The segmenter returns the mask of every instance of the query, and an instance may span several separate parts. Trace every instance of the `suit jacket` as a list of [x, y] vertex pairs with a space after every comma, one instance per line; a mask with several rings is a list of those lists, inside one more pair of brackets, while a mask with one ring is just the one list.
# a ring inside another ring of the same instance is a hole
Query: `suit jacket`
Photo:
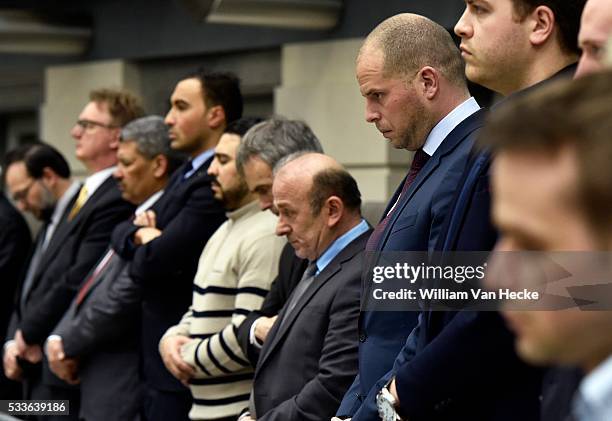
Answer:
[[[139, 372], [140, 362], [140, 289], [129, 276], [129, 262], [114, 254], [101, 272], [95, 277], [95, 281], [79, 303], [75, 299], [54, 332], [62, 337], [65, 353], [68, 357], [80, 359], [79, 368], [81, 395], [80, 417], [89, 420], [135, 419], [140, 404], [141, 384]], [[134, 298], [118, 300], [113, 296], [127, 294]]]
[[[7, 331], [14, 304], [14, 298], [24, 271], [27, 267], [26, 263], [31, 245], [31, 235], [28, 227], [23, 217], [9, 202], [0, 190], [0, 272], [1, 276], [0, 287], [0, 330], [4, 335]], [[0, 375], [0, 399], [17, 398], [12, 394], [17, 384], [8, 380], [2, 371]]]
[[23, 217], [10, 203], [0, 190], [0, 272], [2, 275], [2, 280], [0, 284], [0, 328], [4, 334], [8, 327], [10, 317], [13, 307], [15, 295], [26, 268], [26, 262], [28, 258], [32, 244], [31, 234], [27, 225]]
[[[416, 178], [396, 205], [396, 209], [381, 236], [377, 251], [422, 251], [433, 250], [441, 233], [454, 194], [466, 164], [469, 152], [474, 142], [478, 130], [482, 125], [483, 110], [480, 110], [467, 118], [452, 130], [418, 174]], [[338, 411], [338, 415], [353, 415], [357, 410], [373, 386], [390, 370], [397, 355], [404, 345], [408, 335], [417, 323], [417, 312], [381, 311], [362, 311], [359, 321], [359, 374], [346, 394]], [[365, 280], [362, 296], [362, 308], [367, 305], [369, 280]], [[396, 202], [401, 190], [401, 185], [391, 200], [389, 208]]]
[[182, 180], [185, 164], [175, 171], [163, 195], [152, 207], [156, 214], [157, 226], [162, 232], [161, 236], [144, 245], [136, 247], [131, 240], [138, 228], [130, 222], [123, 223], [116, 228], [112, 237], [112, 246], [119, 255], [131, 261], [129, 273], [133, 280], [142, 285], [142, 353], [145, 378], [148, 386], [159, 390], [187, 392], [186, 388], [170, 374], [163, 364], [158, 349], [159, 340], [168, 328], [177, 324], [191, 304], [194, 277], [196, 272], [200, 254], [209, 238], [225, 220], [225, 212], [220, 202], [214, 200], [211, 184], [212, 178], [206, 173], [212, 158], [202, 165], [187, 180]]
[[250, 332], [252, 324], [261, 316], [272, 317], [278, 315], [281, 309], [300, 280], [308, 264], [307, 260], [297, 257], [293, 248], [288, 242], [284, 247], [280, 257], [278, 274], [271, 287], [260, 309], [252, 312], [247, 316], [238, 329], [237, 337], [240, 343], [241, 348], [248, 357], [253, 367], [256, 367], [257, 362], [260, 353], [260, 349], [250, 344]]
[[[330, 419], [357, 371], [357, 320], [359, 313], [359, 297], [365, 245], [370, 234], [371, 229], [351, 242], [318, 274], [314, 281], [304, 293], [284, 323], [275, 323], [265, 341], [255, 373], [253, 390], [257, 419], [262, 421], [283, 420], [321, 420]], [[286, 307], [279, 314], [279, 322], [285, 315]]]
[[[540, 416], [540, 399], [543, 370], [530, 367], [521, 361], [514, 351], [514, 336], [507, 328], [500, 315], [494, 312], [437, 312], [429, 311], [423, 315], [417, 338], [416, 355], [412, 357], [400, 356], [396, 362], [398, 389], [401, 405], [401, 414], [412, 419], [453, 420], [538, 420]], [[443, 251], [487, 251], [492, 249], [496, 240], [496, 232], [491, 222], [489, 178], [490, 154], [485, 151], [475, 151], [468, 163], [445, 225], [445, 235], [440, 238], [437, 249]], [[570, 76], [574, 73], [575, 65], [560, 70], [553, 78]], [[547, 80], [515, 94], [519, 96], [549, 82]], [[444, 373], [444, 382], [438, 381], [438, 373]]]
[[[26, 343], [42, 344], [65, 313], [87, 274], [104, 252], [109, 242], [112, 229], [120, 222], [128, 218], [133, 212], [134, 206], [121, 198], [121, 194], [114, 179], [110, 176], [94, 193], [87, 201], [72, 221], [67, 221], [58, 227], [42, 257], [31, 287], [27, 293], [24, 311], [20, 316], [18, 327], [22, 329]], [[68, 386], [51, 373], [45, 360], [43, 360], [43, 383], [59, 386]]]

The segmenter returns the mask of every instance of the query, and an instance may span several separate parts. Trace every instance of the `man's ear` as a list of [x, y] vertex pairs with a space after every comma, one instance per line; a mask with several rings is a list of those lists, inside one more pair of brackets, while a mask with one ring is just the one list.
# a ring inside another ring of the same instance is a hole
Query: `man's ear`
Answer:
[[331, 228], [337, 225], [344, 213], [344, 205], [342, 201], [339, 197], [335, 196], [330, 196], [325, 203], [325, 208], [327, 219], [327, 227]]
[[168, 159], [165, 155], [159, 154], [153, 158], [154, 173], [153, 173], [156, 178], [163, 178], [167, 176], [168, 170]]
[[555, 29], [555, 25], [556, 23], [553, 11], [547, 6], [540, 5], [534, 9], [534, 10], [528, 17], [530, 24], [530, 28], [529, 41], [535, 46], [543, 45], [552, 36]]
[[425, 66], [419, 70], [416, 77], [417, 79], [417, 89], [419, 89], [424, 97], [429, 100], [433, 99], [437, 94], [439, 90], [440, 79], [440, 75], [438, 71], [434, 68], [430, 66]]
[[51, 188], [55, 186], [57, 182], [58, 175], [49, 167], [44, 167], [42, 171], [41, 181], [42, 181], [44, 185], [48, 188]]
[[112, 129], [111, 130], [111, 140], [109, 145], [112, 150], [117, 151], [119, 147], [120, 142], [121, 128], [114, 128]]
[[224, 109], [221, 105], [216, 105], [209, 108], [207, 112], [207, 117], [209, 128], [216, 129], [227, 123], [226, 122], [226, 117]]

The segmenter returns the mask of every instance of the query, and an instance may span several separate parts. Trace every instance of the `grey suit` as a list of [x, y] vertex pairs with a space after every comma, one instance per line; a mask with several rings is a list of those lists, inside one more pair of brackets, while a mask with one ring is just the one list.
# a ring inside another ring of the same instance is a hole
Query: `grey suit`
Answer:
[[[311, 285], [305, 291], [283, 323], [276, 323], [271, 330], [261, 352], [254, 379], [254, 402], [258, 420], [266, 421], [275, 420], [317, 420], [330, 419], [357, 371], [357, 323], [359, 312], [359, 300], [364, 247], [371, 232], [371, 229], [351, 242], [318, 274]], [[283, 320], [287, 311], [286, 305], [280, 312], [278, 320]]]
[[[80, 417], [89, 421], [134, 420], [137, 416], [141, 399], [142, 387], [139, 373], [140, 359], [139, 355], [140, 323], [140, 287], [134, 283], [129, 275], [129, 262], [114, 254], [95, 278], [91, 286], [81, 300], [75, 299], [54, 332], [62, 337], [66, 356], [80, 358], [79, 374], [81, 382], [81, 404]], [[116, 295], [122, 295], [121, 301], [116, 299]], [[127, 294], [131, 299], [124, 299]]]

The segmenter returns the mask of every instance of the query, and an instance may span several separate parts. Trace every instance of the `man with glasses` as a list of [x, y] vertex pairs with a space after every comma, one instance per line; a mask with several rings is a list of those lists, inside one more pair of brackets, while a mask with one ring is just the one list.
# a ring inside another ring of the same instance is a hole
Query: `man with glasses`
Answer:
[[[106, 249], [113, 227], [133, 214], [133, 205], [123, 200], [115, 180], [111, 177], [117, 161], [116, 155], [121, 127], [130, 121], [143, 115], [143, 110], [138, 98], [127, 92], [100, 88], [91, 92], [89, 101], [80, 114], [71, 134], [76, 142], [76, 156], [86, 167], [90, 175], [85, 179], [73, 204], [69, 206], [64, 214], [65, 222], [56, 232], [41, 256], [37, 269], [32, 276], [27, 295], [23, 297], [23, 311], [11, 326], [8, 334], [13, 334], [17, 355], [35, 366], [42, 360], [41, 345], [64, 314], [85, 276]], [[45, 360], [40, 381], [32, 381], [26, 399], [71, 399], [71, 416], [77, 417], [78, 409], [78, 391], [59, 379], [50, 372]]]

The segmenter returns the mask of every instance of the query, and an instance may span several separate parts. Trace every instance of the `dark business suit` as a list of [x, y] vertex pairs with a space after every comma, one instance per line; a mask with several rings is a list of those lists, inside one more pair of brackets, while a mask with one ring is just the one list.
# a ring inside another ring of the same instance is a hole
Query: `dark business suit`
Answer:
[[307, 260], [297, 257], [293, 248], [289, 242], [283, 248], [279, 262], [278, 274], [271, 287], [260, 309], [250, 313], [240, 325], [237, 335], [241, 348], [248, 357], [253, 367], [255, 367], [260, 353], [260, 349], [250, 344], [250, 329], [255, 320], [262, 316], [271, 317], [278, 315], [281, 309], [286, 302], [297, 283], [299, 282], [308, 264]]
[[[225, 212], [221, 204], [214, 199], [211, 185], [212, 177], [206, 174], [212, 158], [202, 165], [188, 178], [183, 180], [185, 164], [175, 172], [162, 196], [152, 208], [156, 214], [157, 226], [162, 232], [161, 236], [144, 245], [136, 247], [131, 240], [138, 228], [129, 222], [122, 224], [113, 232], [112, 245], [119, 255], [131, 261], [129, 273], [133, 280], [142, 285], [142, 355], [147, 397], [145, 401], [145, 412], [148, 419], [163, 419], [166, 410], [175, 414], [176, 419], [186, 418], [191, 403], [191, 393], [165, 368], [158, 350], [158, 342], [167, 329], [177, 323], [191, 304], [194, 277], [201, 252], [209, 238], [225, 220]], [[180, 408], [170, 402], [181, 401]], [[164, 396], [169, 398], [167, 406]]]
[[262, 421], [321, 420], [330, 419], [357, 371], [357, 324], [364, 249], [371, 229], [351, 242], [321, 271], [299, 299], [295, 307], [284, 321], [286, 306], [281, 311], [264, 344], [255, 372], [253, 390], [257, 419]]
[[[508, 330], [499, 313], [467, 311], [457, 312], [428, 311], [423, 314], [416, 332], [416, 355], [412, 356], [413, 351], [404, 350], [395, 363], [397, 388], [401, 404], [400, 414], [411, 419], [444, 420], [485, 420], [489, 421], [540, 420], [540, 395], [542, 384], [542, 370], [530, 367], [521, 361], [514, 351], [514, 335]], [[442, 251], [487, 251], [493, 249], [496, 239], [496, 232], [491, 221], [489, 174], [491, 159], [490, 154], [485, 151], [475, 151], [468, 163], [445, 225], [445, 235], [441, 236], [436, 249]], [[514, 95], [524, 95], [525, 90]], [[542, 83], [528, 89], [534, 89]], [[504, 101], [512, 100], [511, 96]]]
[[[6, 334], [14, 304], [15, 295], [23, 275], [31, 244], [31, 235], [28, 227], [23, 217], [9, 202], [2, 191], [0, 191], [0, 309], [0, 330], [2, 335]], [[0, 399], [18, 398], [20, 386], [15, 382], [9, 381], [2, 372], [0, 376]]]
[[[134, 420], [140, 409], [141, 382], [139, 373], [140, 361], [140, 289], [129, 276], [129, 262], [114, 253], [98, 273], [94, 267], [87, 278], [93, 276], [91, 287], [79, 292], [84, 297], [75, 299], [53, 333], [62, 337], [65, 355], [71, 358], [79, 358], [79, 372], [81, 395], [80, 417], [88, 421], [125, 420]], [[118, 301], [117, 295], [122, 296]]]
[[[60, 224], [53, 236], [43, 255], [30, 289], [26, 294], [24, 310], [20, 315], [17, 327], [21, 329], [27, 344], [42, 344], [68, 308], [81, 283], [91, 268], [95, 264], [107, 247], [112, 229], [120, 222], [128, 218], [135, 208], [123, 199], [114, 179], [110, 176], [88, 199], [73, 220]], [[43, 359], [42, 384], [35, 385], [32, 398], [45, 398], [50, 399], [66, 390], [70, 390], [69, 395], [71, 399], [75, 399], [75, 388], [69, 386], [52, 374], [45, 359]], [[70, 409], [77, 407], [76, 401]]]
[[[380, 238], [376, 251], [422, 251], [433, 250], [441, 233], [446, 216], [458, 183], [465, 167], [469, 152], [475, 140], [477, 131], [482, 125], [483, 110], [480, 110], [467, 118], [452, 130], [418, 174], [406, 192], [401, 196], [391, 217]], [[362, 311], [359, 321], [359, 374], [346, 394], [338, 411], [338, 415], [354, 415], [372, 387], [391, 370], [394, 361], [417, 321], [417, 312], [381, 311]], [[367, 306], [369, 280], [365, 280], [364, 291], [362, 295], [362, 306]], [[400, 186], [390, 202], [386, 215], [400, 194]]]

